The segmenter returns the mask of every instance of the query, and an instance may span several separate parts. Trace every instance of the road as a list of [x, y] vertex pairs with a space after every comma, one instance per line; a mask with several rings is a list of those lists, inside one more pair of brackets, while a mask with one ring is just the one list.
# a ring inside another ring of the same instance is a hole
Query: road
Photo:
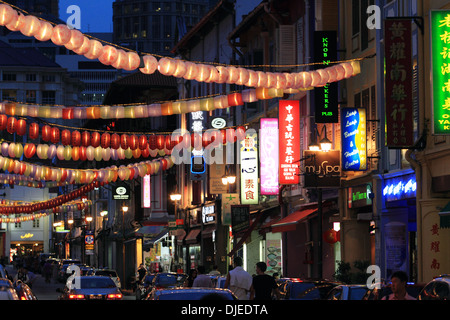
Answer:
[[[52, 279], [49, 284], [45, 282], [45, 278], [40, 274], [36, 274], [36, 278], [33, 282], [31, 289], [38, 300], [56, 300], [60, 294], [56, 291], [59, 287], [61, 290], [64, 286], [64, 284], [59, 282], [55, 279]], [[123, 300], [135, 300], [135, 295], [131, 292], [123, 292]], [[7, 266], [6, 268], [9, 274], [13, 277], [15, 276], [16, 272], [12, 266]]]

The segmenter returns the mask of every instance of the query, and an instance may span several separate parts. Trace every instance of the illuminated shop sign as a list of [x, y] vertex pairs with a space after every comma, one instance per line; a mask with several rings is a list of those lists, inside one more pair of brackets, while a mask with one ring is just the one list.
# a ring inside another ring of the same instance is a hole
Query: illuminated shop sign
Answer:
[[145, 208], [150, 208], [151, 206], [151, 180], [150, 175], [146, 175], [143, 177], [142, 188], [142, 207]]
[[367, 159], [366, 136], [366, 110], [362, 108], [341, 108], [341, 127], [342, 159], [342, 171], [362, 171], [367, 169]]
[[279, 184], [284, 185], [299, 184], [299, 170], [300, 150], [300, 120], [299, 101], [294, 100], [292, 101], [283, 100], [279, 102]]
[[258, 145], [257, 147], [258, 140], [256, 132], [253, 130], [247, 130], [245, 139], [241, 141], [240, 148], [241, 177], [241, 184], [240, 188], [241, 192], [241, 204], [259, 204], [259, 194], [258, 190], [259, 185], [258, 180]]
[[278, 195], [278, 164], [278, 150], [279, 146], [278, 139], [278, 119], [265, 119], [261, 119], [260, 130], [260, 163], [261, 195]]
[[385, 185], [383, 189], [383, 195], [386, 201], [392, 201], [405, 199], [412, 198], [416, 196], [416, 180], [415, 175], [407, 175], [409, 176], [404, 176], [387, 180]]

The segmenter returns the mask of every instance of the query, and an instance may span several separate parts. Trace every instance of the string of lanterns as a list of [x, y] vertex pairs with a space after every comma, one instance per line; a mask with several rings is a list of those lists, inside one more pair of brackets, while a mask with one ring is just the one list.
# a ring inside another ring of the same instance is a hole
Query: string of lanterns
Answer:
[[[15, 174], [11, 174], [1, 173], [0, 176], [0, 183], [5, 184], [22, 186], [38, 188], [48, 188], [61, 186], [68, 185], [67, 181], [63, 182], [48, 181], [42, 180], [37, 181], [33, 179], [33, 177]], [[1, 202], [5, 200], [0, 200]]]
[[0, 24], [12, 31], [18, 31], [29, 37], [34, 37], [40, 41], [52, 41], [55, 45], [63, 46], [79, 55], [83, 55], [90, 60], [98, 59], [102, 64], [129, 71], [139, 70], [145, 74], [152, 74], [157, 70], [163, 75], [210, 83], [223, 83], [234, 84], [257, 88], [298, 89], [303, 88], [318, 87], [353, 76], [359, 70], [359, 59], [349, 61], [318, 70], [293, 73], [271, 72], [255, 71], [241, 67], [217, 65], [198, 63], [164, 57], [158, 61], [154, 55], [146, 54], [142, 57], [134, 51], [127, 51], [112, 44], [103, 45], [99, 40], [91, 39], [76, 29], [70, 29], [66, 24], [59, 24], [54, 26], [49, 22], [38, 18], [32, 15], [25, 15], [15, 10], [7, 4], [0, 4]]

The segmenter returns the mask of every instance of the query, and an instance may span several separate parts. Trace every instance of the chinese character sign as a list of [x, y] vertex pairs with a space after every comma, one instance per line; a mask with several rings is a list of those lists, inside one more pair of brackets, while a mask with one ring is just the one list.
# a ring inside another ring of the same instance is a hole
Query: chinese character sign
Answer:
[[433, 134], [450, 134], [450, 11], [431, 11], [431, 40], [432, 82], [432, 99], [433, 103], [432, 107], [433, 117]]
[[146, 175], [143, 177], [142, 184], [142, 208], [150, 208], [151, 206], [151, 180], [150, 175]]
[[281, 100], [279, 103], [279, 185], [299, 184], [299, 170], [300, 150], [300, 120], [299, 101], [295, 101]]
[[232, 222], [231, 213], [231, 206], [240, 204], [239, 194], [235, 193], [225, 193], [223, 194], [222, 195], [222, 209], [221, 213], [222, 220], [222, 224], [230, 226]]
[[367, 166], [366, 153], [366, 110], [362, 108], [341, 108], [341, 120], [342, 164], [342, 171], [353, 171], [366, 170]]
[[253, 130], [247, 130], [246, 134], [245, 139], [240, 142], [240, 153], [241, 175], [241, 204], [258, 204], [259, 200], [259, 195], [258, 191], [259, 187], [258, 175], [258, 148], [257, 144], [258, 140], [256, 132]]
[[413, 90], [412, 50], [411, 21], [404, 19], [386, 19], [385, 24], [385, 76], [386, 140], [386, 145], [391, 148], [406, 148], [414, 145]]
[[260, 163], [261, 195], [278, 195], [278, 148], [279, 150], [278, 141], [278, 119], [272, 119], [262, 118], [260, 124]]

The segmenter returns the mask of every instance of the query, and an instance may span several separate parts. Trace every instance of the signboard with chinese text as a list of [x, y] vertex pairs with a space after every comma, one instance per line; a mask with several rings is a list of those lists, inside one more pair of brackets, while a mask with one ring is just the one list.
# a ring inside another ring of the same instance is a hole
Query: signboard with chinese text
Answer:
[[[338, 85], [336, 81], [332, 83], [328, 83], [322, 87], [315, 87], [314, 91], [315, 119], [316, 123], [339, 123], [338, 94]], [[329, 67], [331, 62], [337, 61], [337, 31], [314, 31], [314, 56], [316, 57], [315, 62], [324, 63], [317, 65], [317, 69], [321, 69]]]
[[150, 175], [145, 175], [142, 180], [142, 208], [150, 208], [151, 206], [151, 180]]
[[286, 100], [280, 100], [279, 103], [279, 185], [290, 185], [299, 183], [299, 161], [301, 157], [300, 152], [300, 118], [299, 101], [294, 100], [290, 101]]
[[241, 204], [257, 204], [259, 203], [258, 160], [258, 140], [256, 131], [249, 129], [246, 132], [245, 140], [244, 138], [240, 143], [241, 184], [240, 188], [241, 192]]
[[327, 187], [340, 187], [341, 162], [340, 164], [340, 151], [335, 150], [326, 152], [320, 151], [304, 151], [304, 169], [305, 181], [304, 188]]
[[240, 204], [239, 194], [235, 193], [224, 193], [226, 194], [222, 194], [222, 209], [221, 211], [222, 225], [226, 225], [230, 226], [232, 221], [231, 216], [231, 206]]
[[279, 140], [278, 131], [278, 119], [273, 119], [264, 118], [260, 120], [260, 163], [261, 195], [277, 195], [279, 187], [278, 180], [279, 179], [278, 172], [279, 161], [278, 157], [279, 147], [278, 138]]
[[450, 134], [450, 11], [431, 11], [430, 27], [431, 33], [431, 40], [432, 86], [432, 101], [433, 123], [433, 134]]
[[342, 167], [342, 171], [363, 171], [367, 169], [366, 127], [366, 110], [362, 108], [341, 108], [341, 123]]
[[89, 230], [86, 230], [85, 237], [85, 251], [86, 255], [93, 255], [94, 253], [94, 235], [93, 231]]
[[385, 103], [386, 125], [386, 145], [390, 148], [406, 148], [411, 147], [414, 143], [413, 91], [412, 41], [412, 29], [411, 20], [407, 19], [386, 19], [384, 23], [385, 29], [384, 42], [385, 40]]

